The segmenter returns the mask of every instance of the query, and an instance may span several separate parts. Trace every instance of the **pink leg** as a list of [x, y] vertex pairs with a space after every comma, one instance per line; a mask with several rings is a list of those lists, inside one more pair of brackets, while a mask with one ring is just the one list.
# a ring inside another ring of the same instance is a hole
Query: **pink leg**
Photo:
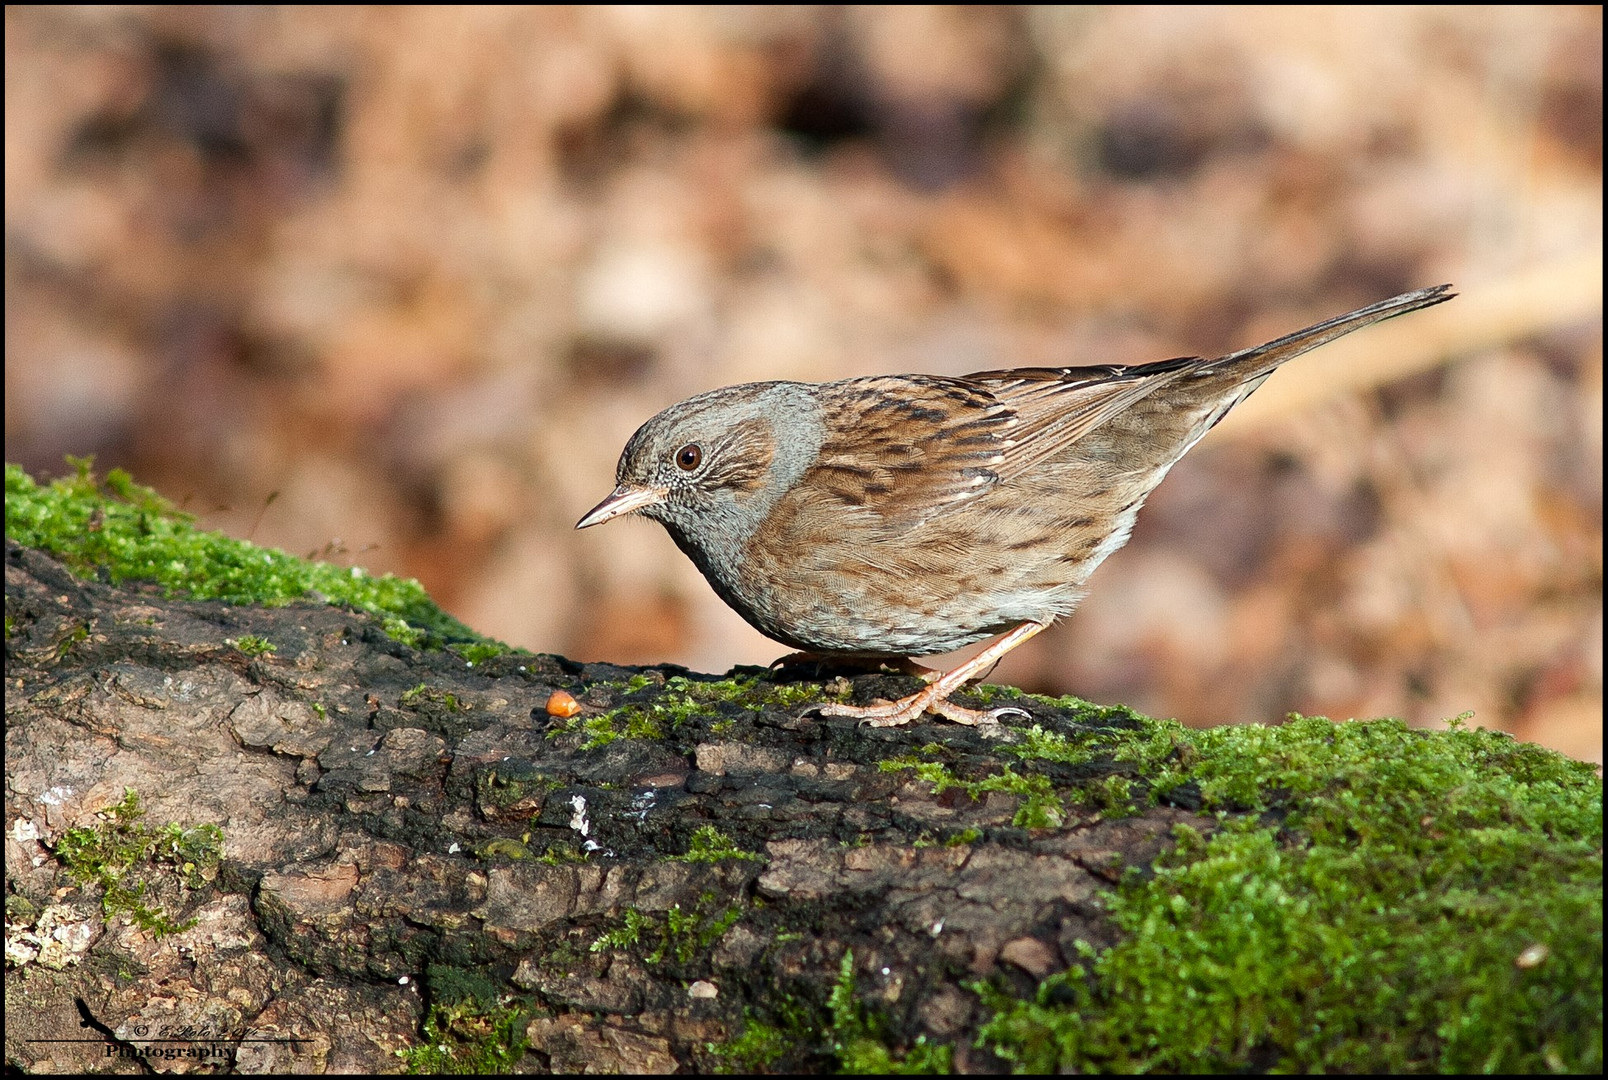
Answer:
[[925, 688], [903, 699], [866, 706], [830, 704], [815, 710], [822, 715], [855, 717], [872, 726], [880, 727], [901, 726], [929, 711], [965, 725], [997, 724], [1000, 714], [1023, 711], [1009, 707], [984, 711], [968, 709], [948, 702], [948, 697], [966, 683], [987, 670], [1008, 652], [1046, 628], [1047, 624], [1029, 621], [1017, 626], [970, 660], [938, 678]]

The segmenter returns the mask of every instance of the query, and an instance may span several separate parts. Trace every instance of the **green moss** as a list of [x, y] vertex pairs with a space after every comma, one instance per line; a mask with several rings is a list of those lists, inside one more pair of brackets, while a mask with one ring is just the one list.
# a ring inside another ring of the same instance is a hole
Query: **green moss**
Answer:
[[734, 841], [724, 835], [713, 825], [702, 825], [695, 831], [689, 843], [688, 851], [683, 855], [668, 856], [669, 861], [696, 863], [714, 863], [728, 860], [765, 861], [764, 857], [756, 853], [743, 850], [737, 847]]
[[584, 864], [590, 862], [585, 853], [569, 845], [562, 843], [550, 843], [541, 855], [536, 856], [535, 861], [548, 865], [569, 865]]
[[602, 934], [591, 944], [590, 949], [593, 953], [611, 950], [623, 950], [631, 948], [639, 942], [643, 928], [651, 924], [651, 920], [635, 908], [629, 908], [625, 911], [621, 925]]
[[677, 706], [685, 711], [687, 716], [709, 711], [708, 706], [726, 701], [752, 711], [784, 705], [793, 700], [791, 695], [799, 688], [792, 686], [761, 686], [758, 676], [748, 675], [730, 675], [722, 680], [696, 679], [673, 675], [664, 682], [665, 696], [674, 698]]
[[832, 1050], [838, 1060], [841, 1072], [851, 1074], [946, 1074], [951, 1071], [952, 1050], [949, 1046], [930, 1043], [921, 1035], [902, 1053], [896, 1053], [887, 1043], [886, 1024], [878, 1014], [864, 1005], [857, 992], [852, 950], [847, 950], [842, 958], [838, 977], [829, 996], [827, 1004], [831, 1019]]
[[1035, 724], [1019, 733], [1018, 741], [1005, 747], [1006, 751], [1024, 759], [1032, 758], [1069, 764], [1081, 764], [1096, 760], [1101, 754], [1094, 749], [1095, 742], [1103, 738], [1109, 743], [1108, 734], [1095, 730], [1079, 730], [1070, 735], [1046, 730], [1039, 725]]
[[1019, 796], [1021, 800], [1013, 817], [1013, 825], [1023, 828], [1058, 828], [1065, 820], [1065, 807], [1049, 779], [1042, 775], [1024, 775], [1015, 771], [1007, 764], [999, 772], [978, 780], [963, 780], [940, 762], [924, 761], [912, 755], [878, 762], [878, 770], [886, 772], [912, 770], [920, 780], [932, 784], [935, 795], [951, 788], [960, 788], [974, 799], [981, 799], [987, 792], [998, 791]]
[[666, 914], [666, 938], [658, 951], [647, 958], [648, 963], [658, 963], [669, 950], [673, 952], [678, 963], [686, 964], [707, 951], [742, 916], [742, 907], [733, 904], [717, 912], [711, 908], [714, 898], [711, 894], [704, 894], [692, 912], [683, 912], [677, 903]]
[[96, 814], [103, 824], [68, 828], [53, 849], [73, 883], [101, 888], [103, 913], [109, 918], [122, 913], [156, 937], [188, 929], [195, 921], [177, 922], [162, 909], [143, 900], [154, 873], [175, 874], [186, 888], [199, 889], [215, 877], [222, 855], [223, 833], [215, 823], [188, 829], [173, 823], [154, 829], [141, 821], [144, 815], [137, 792], [127, 788], [121, 802]]
[[791, 1072], [818, 1072], [822, 1063], [823, 1031], [827, 1026], [827, 1015], [819, 1003], [778, 987], [760, 1006], [744, 1008], [744, 1027], [738, 1036], [724, 1043], [706, 1043], [703, 1048], [710, 1058], [703, 1067], [718, 1073], [765, 1072], [780, 1061]]
[[705, 1050], [719, 1060], [720, 1072], [757, 1073], [765, 1070], [797, 1043], [796, 1035], [757, 1020], [750, 1009], [745, 1015], [744, 1029], [739, 1036], [724, 1043], [706, 1043]]
[[818, 683], [789, 683], [772, 686], [763, 704], [775, 708], [790, 708], [803, 704], [835, 699], [839, 699], [844, 695], [829, 693]]
[[651, 706], [632, 705], [616, 709], [597, 717], [578, 717], [567, 724], [554, 724], [549, 731], [549, 736], [579, 730], [588, 736], [582, 749], [595, 749], [622, 738], [663, 739], [665, 732], [655, 714], [658, 710]]
[[1113, 775], [1080, 787], [1076, 790], [1077, 800], [1080, 806], [1098, 811], [1105, 820], [1129, 816], [1136, 810], [1133, 797], [1133, 781], [1124, 776]]
[[463, 658], [468, 666], [476, 666], [502, 655], [525, 651], [513, 649], [499, 642], [491, 641], [484, 641], [473, 643], [462, 643], [449, 645], [447, 649]]
[[752, 689], [754, 680], [693, 680], [678, 675], [665, 680], [662, 685], [647, 675], [639, 674], [631, 677], [621, 688], [629, 694], [654, 688], [650, 700], [625, 703], [600, 716], [575, 718], [566, 724], [556, 724], [549, 730], [552, 735], [579, 730], [589, 736], [583, 748], [593, 749], [622, 738], [662, 739], [695, 717], [708, 714], [715, 702], [733, 700]]
[[479, 973], [436, 965], [429, 969], [427, 980], [430, 1002], [422, 1027], [420, 1045], [396, 1052], [410, 1074], [494, 1074], [510, 1072], [524, 1055], [527, 1043], [525, 1034], [532, 1012], [528, 1000], [500, 993], [498, 987]]
[[1012, 821], [1017, 827], [1036, 828], [1060, 827], [1067, 819], [1067, 803], [1093, 810], [1107, 818], [1131, 815], [1140, 804], [1153, 804], [1157, 797], [1183, 781], [1183, 774], [1138, 784], [1126, 775], [1092, 775], [1084, 781], [1055, 783], [1036, 769], [1038, 761], [1070, 765], [1108, 764], [1113, 759], [1164, 772], [1155, 764], [1176, 751], [1176, 732], [1188, 731], [1176, 722], [1142, 721], [1124, 709], [1098, 709], [1069, 698], [1058, 704], [1072, 703], [1081, 715], [1097, 723], [1118, 715], [1127, 726], [1078, 728], [1069, 733], [1053, 732], [1037, 724], [1013, 733], [1015, 740], [1001, 749], [1023, 761], [1026, 772], [1004, 765], [999, 772], [979, 779], [964, 779], [939, 760], [949, 754], [947, 746], [928, 744], [915, 753], [879, 762], [881, 771], [912, 770], [920, 780], [933, 784], [936, 795], [950, 788], [960, 788], [976, 799], [993, 790], [1015, 795], [1022, 799]]
[[[752, 669], [739, 669], [744, 674], [733, 673], [722, 679], [705, 679], [674, 676], [661, 680], [639, 673], [618, 686], [625, 694], [638, 694], [651, 689], [640, 701], [626, 701], [601, 716], [576, 718], [550, 726], [549, 736], [582, 731], [588, 736], [583, 748], [593, 749], [622, 738], [663, 739], [692, 721], [719, 716], [718, 705], [733, 705], [750, 712], [791, 709], [801, 703], [831, 698], [819, 684], [765, 684]], [[710, 734], [730, 733], [736, 721], [729, 715], [708, 721]]]
[[476, 857], [482, 860], [491, 861], [501, 859], [520, 861], [531, 857], [531, 852], [524, 841], [508, 837], [495, 837], [481, 843], [473, 849]]
[[991, 986], [976, 987], [997, 1014], [982, 1032], [982, 1042], [1026, 1071], [1067, 1070], [1465, 1072], [1601, 1071], [1601, 784], [1591, 767], [1484, 730], [1423, 733], [1396, 721], [1339, 724], [1299, 717], [1280, 727], [1225, 727], [1198, 732], [1156, 723], [1135, 732], [1091, 736], [1090, 745], [1119, 741], [1150, 784], [1195, 782], [1207, 807], [1255, 811], [1284, 806], [1282, 824], [1258, 817], [1227, 817], [1209, 840], [1185, 827], [1152, 876], [1130, 875], [1109, 900], [1110, 915], [1127, 934], [1109, 950], [1084, 949], [1084, 962], [1045, 981], [1031, 1000], [1017, 1000]]
[[1010, 686], [992, 684], [978, 684], [967, 688], [968, 692], [980, 699], [984, 708], [994, 707], [1004, 702], [1010, 702], [1022, 699], [1026, 695], [1018, 688]]
[[600, 934], [590, 946], [592, 952], [634, 950], [652, 943], [654, 947], [642, 957], [646, 964], [657, 965], [669, 958], [684, 966], [707, 952], [724, 933], [741, 918], [742, 908], [736, 904], [721, 908], [712, 892], [701, 895], [691, 911], [684, 911], [679, 904], [673, 905], [661, 920], [633, 908], [626, 908], [620, 925]]
[[434, 706], [434, 711], [449, 714], [468, 710], [468, 705], [462, 702], [451, 692], [437, 690], [422, 682], [399, 695], [399, 703], [401, 707], [416, 710]]
[[[1592, 768], [1495, 733], [1465, 730], [1457, 720], [1446, 733], [1414, 732], [1398, 721], [1339, 724], [1297, 716], [1281, 727], [1225, 727], [1201, 731], [1066, 699], [1083, 726], [1057, 732], [1031, 726], [1006, 748], [1023, 762], [977, 780], [957, 775], [938, 746], [880, 764], [884, 770], [910, 770], [936, 792], [957, 786], [974, 797], [995, 789], [1020, 796], [1016, 825], [1056, 825], [1072, 803], [1119, 815], [1192, 786], [1204, 807], [1230, 817], [1210, 840], [1184, 829], [1152, 878], [1130, 874], [1110, 901], [1112, 917], [1129, 934], [1122, 943], [1045, 982], [1031, 1001], [1017, 1001], [993, 987], [977, 988], [996, 1011], [983, 1042], [1025, 1070], [1218, 1070], [1256, 1068], [1361, 1071], [1596, 1071], [1601, 1067], [1601, 785]], [[1033, 769], [1044, 763], [1101, 768], [1114, 760], [1127, 768], [1054, 785]]]
[[274, 653], [275, 647], [268, 639], [254, 635], [243, 635], [238, 638], [225, 639], [225, 644], [230, 646], [247, 656], [259, 656]]
[[383, 616], [382, 625], [387, 635], [407, 646], [417, 649], [425, 649], [430, 642], [430, 635], [424, 628], [410, 625], [407, 620], [399, 616]]
[[68, 459], [76, 474], [40, 486], [19, 466], [6, 464], [5, 535], [19, 543], [50, 551], [81, 576], [105, 573], [111, 581], [151, 581], [164, 587], [170, 594], [242, 604], [280, 605], [298, 600], [320, 599], [349, 605], [380, 617], [390, 635], [418, 648], [454, 641], [483, 643], [487, 641], [441, 610], [415, 581], [391, 576], [375, 577], [359, 568], [311, 562], [195, 527], [194, 520], [152, 490], [135, 484], [123, 470], [112, 469], [101, 482], [91, 473], [91, 459]]

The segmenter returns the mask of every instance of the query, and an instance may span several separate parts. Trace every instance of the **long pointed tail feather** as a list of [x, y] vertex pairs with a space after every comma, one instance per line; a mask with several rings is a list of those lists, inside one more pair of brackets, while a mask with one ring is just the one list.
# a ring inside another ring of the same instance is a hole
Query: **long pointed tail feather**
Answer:
[[1230, 366], [1245, 369], [1246, 361], [1261, 360], [1252, 370], [1243, 372], [1247, 381], [1253, 380], [1295, 357], [1368, 325], [1450, 300], [1456, 295], [1448, 284], [1412, 291], [1324, 321], [1258, 346], [1227, 355], [1201, 368], [1200, 374], [1219, 371]]

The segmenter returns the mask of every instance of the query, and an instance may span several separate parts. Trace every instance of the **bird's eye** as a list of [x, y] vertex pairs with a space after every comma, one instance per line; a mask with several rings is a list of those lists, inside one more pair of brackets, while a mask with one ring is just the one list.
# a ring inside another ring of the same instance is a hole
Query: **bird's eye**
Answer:
[[682, 470], [690, 472], [696, 470], [703, 461], [703, 453], [700, 446], [695, 443], [684, 446], [676, 453], [675, 458], [676, 463]]

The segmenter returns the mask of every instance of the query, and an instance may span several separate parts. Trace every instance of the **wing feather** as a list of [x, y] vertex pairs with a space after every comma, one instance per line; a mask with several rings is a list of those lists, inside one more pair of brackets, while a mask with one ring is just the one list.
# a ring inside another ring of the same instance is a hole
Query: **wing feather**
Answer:
[[957, 379], [915, 375], [870, 377], [829, 384], [833, 391], [826, 401], [828, 429], [853, 436], [828, 439], [802, 481], [844, 506], [873, 513], [891, 530], [908, 529], [988, 491], [1000, 482], [999, 469], [1006, 460], [1015, 413], [984, 388]]
[[1213, 359], [1186, 357], [1139, 365], [993, 370], [957, 378], [915, 375], [877, 376], [822, 384], [829, 437], [796, 489], [832, 501], [872, 539], [888, 538], [956, 509], [1047, 459], [1056, 457], [1147, 397], [1178, 387], [1177, 408], [1193, 408], [1207, 419], [1192, 418], [1171, 452], [1173, 461], [1213, 423], [1285, 361], [1363, 326], [1452, 298], [1448, 285], [1407, 293], [1325, 321], [1260, 346]]

